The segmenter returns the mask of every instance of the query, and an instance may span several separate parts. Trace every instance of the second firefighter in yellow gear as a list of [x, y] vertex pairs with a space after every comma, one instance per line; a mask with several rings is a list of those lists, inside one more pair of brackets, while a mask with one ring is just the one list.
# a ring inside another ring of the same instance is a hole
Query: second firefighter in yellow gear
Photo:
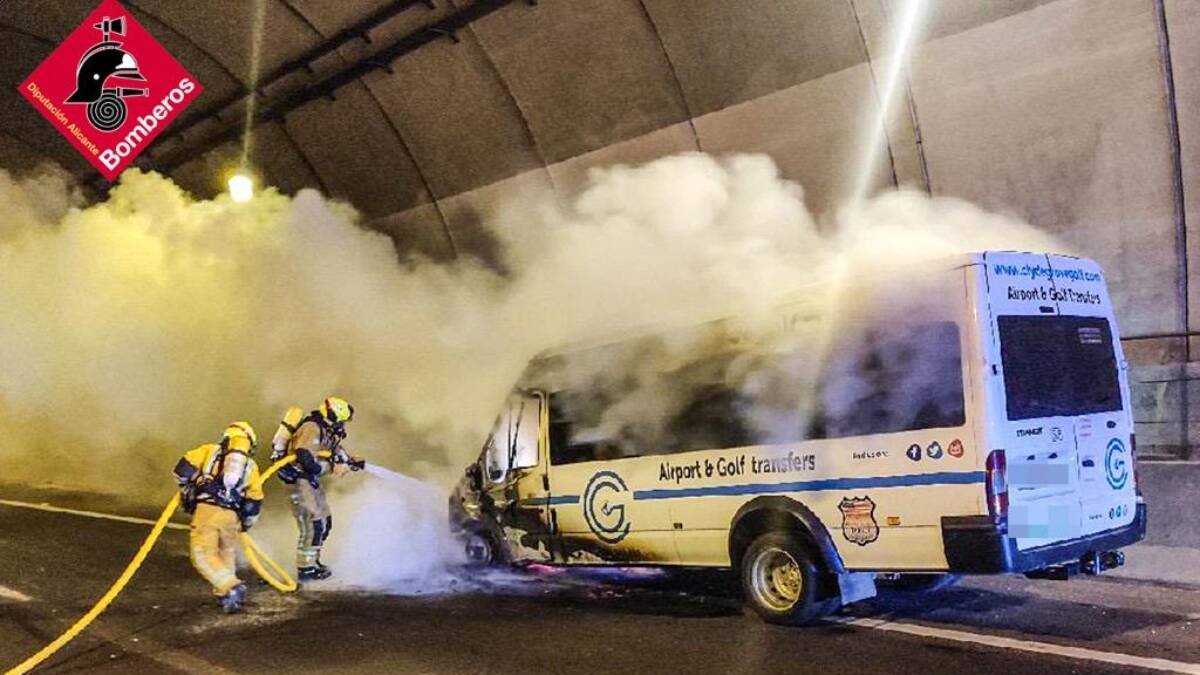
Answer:
[[248, 530], [258, 518], [263, 497], [257, 464], [251, 457], [258, 440], [253, 429], [247, 422], [236, 422], [227, 427], [219, 443], [204, 444], [186, 453], [177, 463], [174, 472], [181, 491], [184, 508], [192, 515], [190, 534], [190, 555], [194, 567], [211, 586], [226, 613], [241, 611], [247, 588], [236, 574], [236, 554], [240, 531]]
[[329, 536], [333, 521], [321, 480], [326, 475], [336, 475], [365, 467], [364, 461], [351, 455], [342, 445], [346, 434], [344, 425], [353, 418], [354, 410], [343, 398], [331, 397], [324, 400], [320, 407], [307, 415], [298, 407], [289, 408], [274, 437], [272, 461], [293, 456], [293, 461], [278, 472], [280, 480], [285, 484], [299, 531], [297, 550], [297, 569], [300, 580], [316, 580], [328, 578], [333, 572], [320, 561], [321, 550]]

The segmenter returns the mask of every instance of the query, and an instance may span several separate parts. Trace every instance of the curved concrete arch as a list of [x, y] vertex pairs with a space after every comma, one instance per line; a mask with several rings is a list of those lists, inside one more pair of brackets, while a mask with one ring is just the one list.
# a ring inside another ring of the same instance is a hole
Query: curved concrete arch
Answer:
[[687, 117], [687, 123], [692, 135], [697, 151], [704, 152], [695, 125], [695, 116], [689, 103], [677, 70], [656, 23], [646, 6], [644, 0], [638, 0], [638, 4], [646, 21], [654, 33], [670, 71], [673, 82], [679, 95], [680, 104], [684, 107]]

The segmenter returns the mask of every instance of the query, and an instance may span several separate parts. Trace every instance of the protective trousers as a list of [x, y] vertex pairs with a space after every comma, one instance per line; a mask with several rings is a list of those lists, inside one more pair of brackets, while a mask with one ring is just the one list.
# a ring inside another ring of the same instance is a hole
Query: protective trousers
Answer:
[[194, 568], [212, 585], [215, 596], [223, 596], [241, 583], [236, 574], [236, 554], [240, 525], [239, 517], [234, 511], [202, 502], [197, 507], [192, 519], [190, 534], [190, 554]]
[[287, 485], [287, 489], [293, 512], [299, 531], [297, 550], [297, 568], [313, 567], [319, 565], [321, 548], [328, 537], [332, 524], [332, 519], [324, 491], [319, 487], [314, 487], [308, 482], [302, 479]]

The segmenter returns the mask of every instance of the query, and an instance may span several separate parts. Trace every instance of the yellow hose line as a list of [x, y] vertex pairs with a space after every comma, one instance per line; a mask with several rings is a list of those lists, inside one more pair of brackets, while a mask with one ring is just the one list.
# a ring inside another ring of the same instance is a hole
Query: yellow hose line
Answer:
[[[262, 550], [247, 532], [243, 532], [240, 537], [247, 559], [251, 566], [260, 577], [279, 592], [285, 593], [294, 592], [298, 587], [297, 581], [290, 576], [287, 571]], [[265, 471], [260, 474], [255, 486], [260, 488], [268, 478], [280, 469], [296, 459], [293, 454], [274, 463]], [[322, 458], [328, 458], [332, 454], [328, 452], [322, 452], [317, 455]]]
[[[6, 675], [24, 675], [45, 661], [80, 634], [116, 599], [139, 569], [154, 546], [180, 503], [180, 497], [177, 493], [167, 504], [151, 531], [121, 575], [93, 607], [61, 635], [41, 650], [4, 674]], [[247, 533], [243, 532], [241, 538], [247, 558], [256, 572], [273, 587], [282, 592], [292, 592], [298, 588], [297, 582], [277, 563], [266, 554]], [[295, 456], [289, 456], [276, 462], [260, 475], [255, 487], [260, 488], [268, 478], [284, 466], [295, 460]], [[323, 452], [318, 455], [323, 458], [331, 457], [331, 453]]]
[[14, 668], [5, 675], [24, 675], [50, 657], [88, 627], [118, 596], [136, 573], [159, 538], [167, 523], [178, 507], [180, 500], [179, 495], [175, 495], [168, 503], [156, 522], [151, 532], [121, 575], [95, 605], [65, 632], [41, 650]]
[[257, 574], [270, 585], [281, 593], [289, 593], [298, 590], [298, 584], [284, 569], [262, 550], [248, 533], [242, 532], [241, 539], [246, 557]]
[[[257, 482], [255, 486], [260, 488], [269, 477], [288, 464], [292, 463], [296, 459], [295, 455], [288, 455], [272, 464], [268, 469], [260, 473]], [[333, 454], [329, 452], [320, 452], [317, 457], [327, 458]]]

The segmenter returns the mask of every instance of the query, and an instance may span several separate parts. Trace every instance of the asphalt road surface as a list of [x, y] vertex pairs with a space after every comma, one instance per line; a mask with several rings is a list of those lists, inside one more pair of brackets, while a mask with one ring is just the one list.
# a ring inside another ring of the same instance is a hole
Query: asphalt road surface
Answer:
[[[546, 569], [461, 579], [447, 592], [400, 596], [306, 589], [286, 597], [256, 586], [247, 613], [229, 618], [218, 613], [187, 559], [185, 532], [169, 529], [132, 585], [92, 627], [43, 666], [42, 672], [69, 673], [498, 673], [825, 673], [958, 673], [987, 674], [1160, 672], [1172, 669], [1200, 674], [1200, 589], [1103, 578], [1058, 582], [1009, 577], [971, 578], [948, 590], [924, 594], [892, 592], [847, 609], [826, 625], [798, 630], [769, 626], [746, 614], [719, 577], [682, 580], [653, 574], [563, 573]], [[0, 503], [0, 669], [11, 667], [49, 642], [91, 606], [118, 574], [149, 530], [146, 525]], [[0, 499], [100, 511], [85, 496], [2, 489]], [[105, 513], [148, 517], [146, 510], [107, 502]]]

